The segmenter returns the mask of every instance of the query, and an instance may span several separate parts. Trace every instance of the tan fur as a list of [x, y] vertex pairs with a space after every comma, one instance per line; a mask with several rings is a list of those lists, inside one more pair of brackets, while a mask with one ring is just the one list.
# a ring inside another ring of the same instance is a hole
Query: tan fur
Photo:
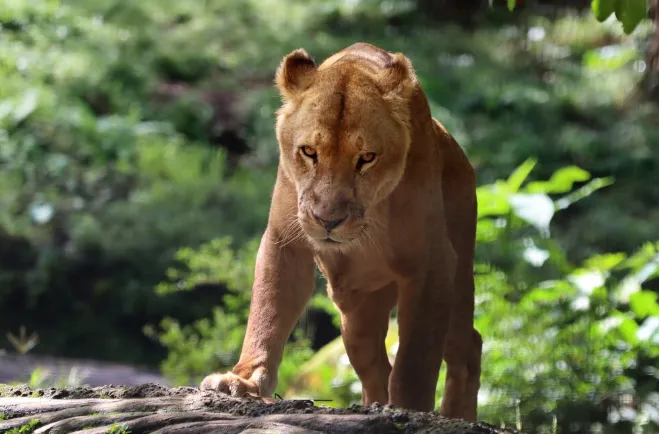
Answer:
[[[284, 58], [275, 78], [284, 102], [277, 115], [276, 134], [280, 148], [280, 162], [268, 223], [258, 251], [250, 313], [241, 357], [231, 373], [209, 375], [201, 382], [201, 389], [212, 389], [240, 397], [247, 392], [269, 397], [275, 389], [284, 346], [312, 293], [315, 262], [328, 281], [328, 293], [341, 313], [343, 337], [349, 359], [362, 383], [362, 403], [389, 403], [403, 408], [431, 411], [435, 403], [435, 390], [442, 359], [447, 363], [446, 387], [440, 411], [447, 416], [475, 420], [480, 373], [481, 337], [473, 327], [474, 299], [473, 259], [476, 222], [475, 174], [463, 151], [441, 124], [432, 118], [425, 95], [419, 85], [410, 61], [401, 53], [391, 54], [371, 45], [362, 43], [349, 46], [317, 67], [304, 50], [296, 50]], [[384, 344], [390, 313], [396, 305], [399, 325], [399, 348], [392, 368]]]

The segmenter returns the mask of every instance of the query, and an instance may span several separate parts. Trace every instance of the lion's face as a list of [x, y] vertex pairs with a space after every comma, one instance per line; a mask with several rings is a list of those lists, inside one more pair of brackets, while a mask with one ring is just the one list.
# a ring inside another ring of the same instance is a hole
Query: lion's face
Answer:
[[295, 183], [298, 197], [298, 221], [303, 231], [318, 249], [344, 249], [368, 238], [371, 230], [381, 224], [373, 212], [374, 207], [391, 193], [403, 175], [409, 143], [409, 128], [373, 77], [349, 65], [344, 68], [332, 67], [325, 69], [307, 68], [305, 72], [313, 76], [313, 80], [280, 110], [277, 125], [277, 132], [281, 153], [281, 162], [287, 176]]

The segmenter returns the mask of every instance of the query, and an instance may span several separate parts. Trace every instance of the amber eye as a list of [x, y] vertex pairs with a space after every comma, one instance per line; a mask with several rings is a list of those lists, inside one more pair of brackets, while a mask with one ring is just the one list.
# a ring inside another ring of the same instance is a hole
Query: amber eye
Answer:
[[357, 171], [361, 171], [364, 165], [371, 163], [375, 160], [376, 156], [377, 155], [373, 152], [369, 152], [361, 155], [358, 161], [357, 166]]
[[371, 162], [375, 159], [375, 155], [376, 156], [374, 152], [370, 152], [363, 154], [360, 158], [362, 162], [367, 163]]
[[302, 146], [300, 149], [303, 155], [304, 155], [310, 158], [315, 159], [317, 155], [316, 151], [312, 148], [308, 146]]

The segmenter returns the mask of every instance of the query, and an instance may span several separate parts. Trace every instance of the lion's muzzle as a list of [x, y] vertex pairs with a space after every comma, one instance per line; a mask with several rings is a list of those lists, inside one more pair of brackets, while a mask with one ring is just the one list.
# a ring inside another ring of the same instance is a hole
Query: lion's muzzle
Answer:
[[347, 219], [348, 215], [341, 217], [337, 218], [322, 216], [322, 217], [313, 212], [313, 217], [316, 221], [319, 224], [329, 232], [329, 233], [343, 223]]

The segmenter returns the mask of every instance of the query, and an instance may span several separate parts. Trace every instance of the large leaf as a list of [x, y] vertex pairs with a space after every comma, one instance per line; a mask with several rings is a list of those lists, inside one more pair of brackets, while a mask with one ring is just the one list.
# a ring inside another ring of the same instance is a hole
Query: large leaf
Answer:
[[623, 31], [627, 34], [632, 33], [640, 22], [647, 17], [648, 4], [647, 0], [592, 0], [591, 5], [591, 9], [595, 17], [600, 23], [608, 19], [614, 12], [618, 21], [622, 23]]
[[596, 19], [600, 22], [605, 21], [610, 15], [614, 13], [616, 5], [619, 2], [616, 0], [593, 0], [591, 3], [591, 8]]
[[615, 4], [615, 13], [618, 20], [622, 23], [624, 32], [628, 34], [632, 33], [639, 23], [645, 18], [647, 18], [647, 14], [648, 4], [647, 0], [618, 0]]

